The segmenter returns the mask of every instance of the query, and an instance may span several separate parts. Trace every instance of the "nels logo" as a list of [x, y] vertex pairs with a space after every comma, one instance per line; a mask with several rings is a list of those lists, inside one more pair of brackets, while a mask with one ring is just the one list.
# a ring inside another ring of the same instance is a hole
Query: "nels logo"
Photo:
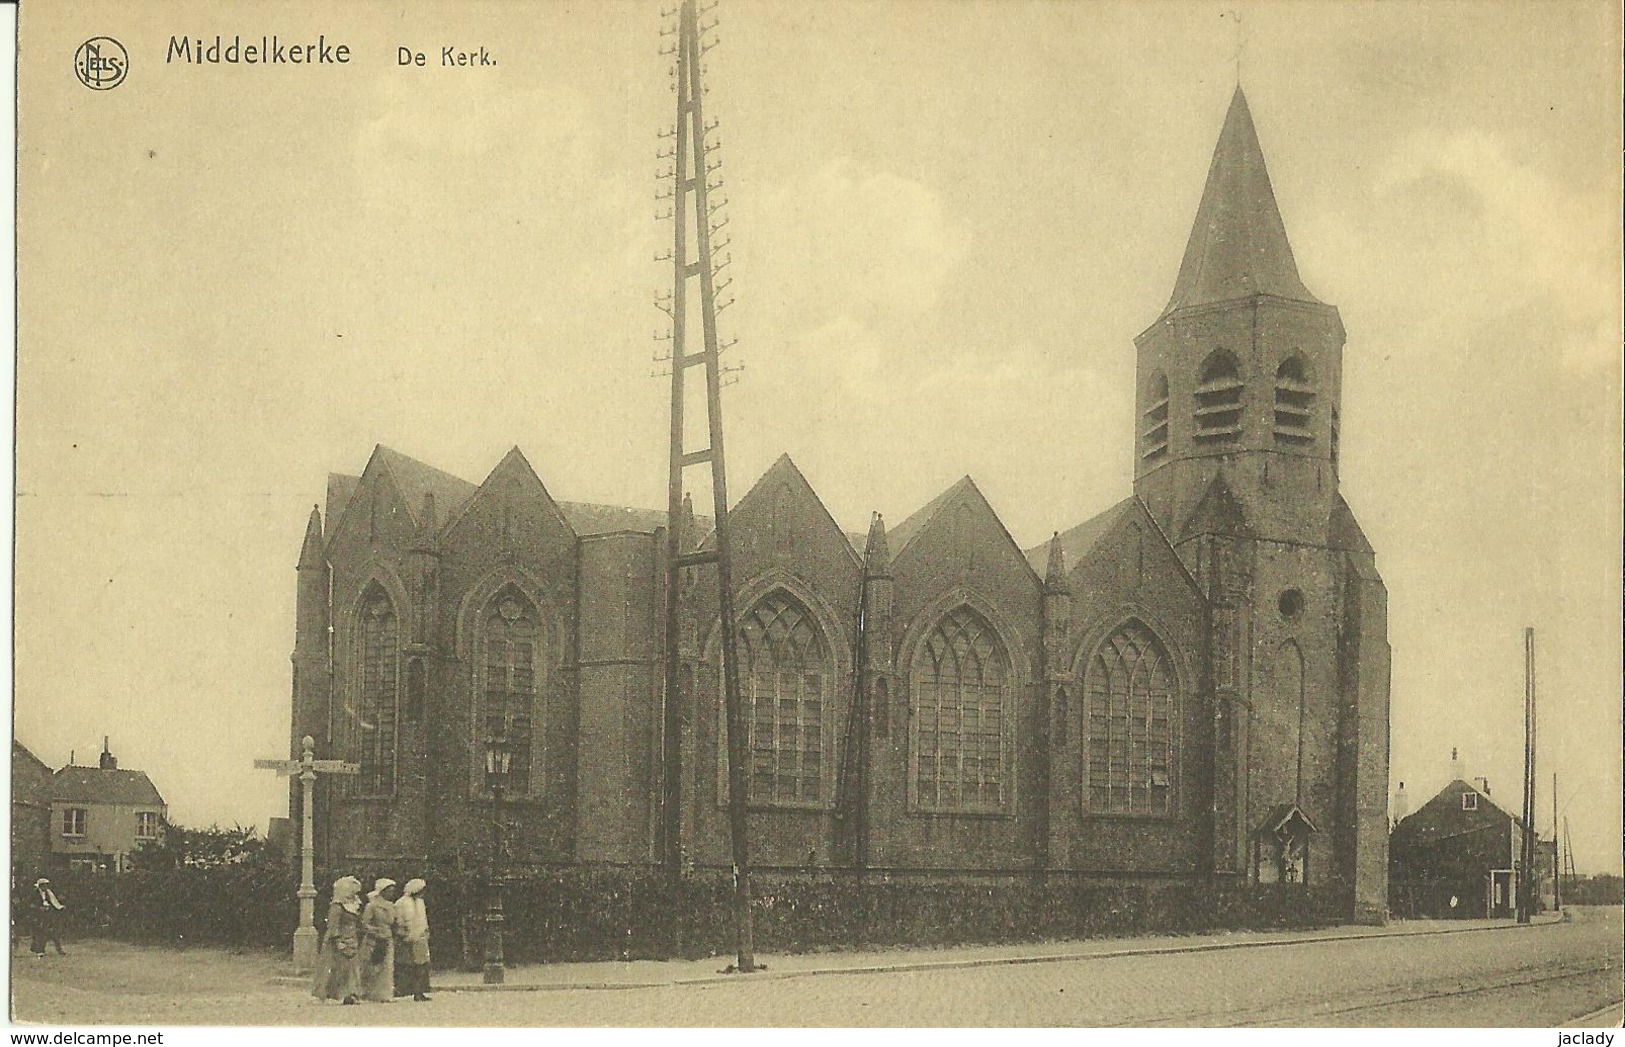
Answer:
[[124, 47], [115, 39], [103, 36], [89, 39], [80, 46], [74, 55], [74, 70], [80, 82], [92, 90], [110, 90], [123, 82], [129, 67], [128, 55]]

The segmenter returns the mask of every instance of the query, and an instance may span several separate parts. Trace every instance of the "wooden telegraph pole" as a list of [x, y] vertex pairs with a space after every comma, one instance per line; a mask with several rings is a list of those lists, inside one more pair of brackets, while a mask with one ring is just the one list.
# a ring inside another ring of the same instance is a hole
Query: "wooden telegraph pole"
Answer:
[[[701, 55], [717, 43], [703, 38], [716, 27], [716, 20], [701, 25], [696, 0], [683, 0], [677, 14], [676, 43], [662, 52], [673, 56], [677, 110], [670, 151], [659, 155], [672, 161], [670, 191], [659, 198], [671, 200], [671, 212], [657, 217], [674, 220], [673, 248], [669, 256], [674, 268], [671, 298], [657, 297], [657, 305], [671, 317], [670, 352], [671, 397], [666, 574], [665, 682], [663, 728], [662, 861], [674, 884], [680, 876], [682, 860], [681, 771], [682, 703], [691, 697], [680, 693], [681, 581], [684, 568], [714, 564], [717, 583], [717, 615], [726, 720], [730, 834], [732, 844], [737, 970], [754, 972], [746, 812], [748, 778], [733, 606], [730, 535], [720, 394], [725, 372], [719, 357], [731, 344], [719, 344], [716, 316], [734, 300], [718, 301], [718, 295], [732, 280], [716, 278], [729, 259], [715, 261], [713, 238], [728, 222], [718, 214], [727, 201], [710, 196], [721, 184], [720, 161], [707, 158], [717, 144], [708, 137], [718, 125], [704, 122]], [[714, 549], [690, 552], [681, 547], [685, 468], [710, 464], [714, 519]], [[689, 367], [703, 367], [709, 445], [704, 448], [685, 451], [685, 382]], [[701, 346], [690, 351], [689, 294], [696, 280]]]
[[1558, 776], [1554, 770], [1552, 778], [1552, 803], [1553, 821], [1552, 825], [1553, 865], [1552, 869], [1553, 879], [1554, 911], [1561, 912], [1561, 890], [1560, 886], [1561, 872], [1559, 850], [1558, 821]]

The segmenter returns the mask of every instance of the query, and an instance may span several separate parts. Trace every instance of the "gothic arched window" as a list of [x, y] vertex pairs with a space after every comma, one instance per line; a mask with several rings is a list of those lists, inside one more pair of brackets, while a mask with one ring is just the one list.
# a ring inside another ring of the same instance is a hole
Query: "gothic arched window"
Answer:
[[1169, 398], [1169, 386], [1165, 375], [1158, 374], [1153, 377], [1147, 396], [1147, 405], [1144, 411], [1141, 435], [1142, 443], [1142, 459], [1150, 463], [1166, 456], [1169, 440], [1168, 418]]
[[1291, 736], [1295, 761], [1294, 798], [1303, 803], [1303, 796], [1305, 693], [1305, 664], [1301, 650], [1295, 641], [1289, 639], [1280, 647], [1274, 675], [1276, 716], [1287, 718], [1285, 725]]
[[1130, 619], [1102, 644], [1087, 668], [1085, 729], [1087, 733], [1085, 780], [1086, 807], [1093, 813], [1149, 815], [1166, 815], [1173, 811], [1176, 762], [1177, 685], [1166, 650], [1143, 623]]
[[911, 764], [914, 803], [919, 807], [946, 810], [1002, 811], [1009, 797], [1007, 727], [1012, 677], [1008, 655], [991, 625], [973, 609], [963, 605], [942, 616], [915, 657], [912, 679], [913, 702]]
[[509, 794], [522, 796], [530, 792], [540, 724], [539, 689], [544, 648], [540, 615], [532, 602], [516, 588], [509, 585], [498, 592], [486, 605], [481, 617], [481, 655], [479, 688], [481, 737], [474, 741], [482, 746], [487, 738], [505, 737], [511, 755], [507, 779]]
[[1203, 444], [1234, 443], [1242, 432], [1243, 397], [1244, 387], [1236, 357], [1227, 350], [1217, 349], [1204, 360], [1199, 375], [1199, 383], [1195, 391], [1194, 438]]
[[399, 655], [400, 646], [399, 619], [392, 601], [382, 587], [375, 584], [364, 595], [357, 622], [358, 648], [358, 697], [355, 724], [360, 771], [357, 783], [358, 792], [367, 795], [390, 795], [394, 791], [397, 730]]
[[1277, 443], [1292, 445], [1304, 445], [1312, 442], [1311, 415], [1314, 398], [1314, 389], [1301, 355], [1294, 354], [1283, 361], [1278, 368], [1275, 383], [1274, 416], [1274, 436]]
[[[831, 713], [832, 665], [823, 633], [807, 608], [784, 590], [775, 590], [756, 604], [740, 621], [738, 654], [748, 757], [748, 797], [751, 803], [823, 803], [826, 799], [826, 719]], [[726, 744], [725, 717], [719, 737]]]

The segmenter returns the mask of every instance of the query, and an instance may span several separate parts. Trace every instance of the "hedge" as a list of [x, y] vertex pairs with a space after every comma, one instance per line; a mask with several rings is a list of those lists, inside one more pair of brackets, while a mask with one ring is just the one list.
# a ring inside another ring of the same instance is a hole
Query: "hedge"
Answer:
[[[987, 944], [1139, 934], [1324, 926], [1343, 918], [1330, 888], [1199, 883], [1121, 884], [907, 880], [825, 873], [758, 875], [753, 879], [755, 947], [762, 952], [804, 952], [839, 948]], [[672, 885], [655, 869], [565, 868], [521, 871], [504, 879], [505, 955], [509, 963], [647, 959], [732, 954], [732, 888], [726, 873], [700, 871]], [[66, 874], [55, 884], [67, 905], [69, 933], [151, 942], [287, 947], [296, 921], [295, 878], [284, 865], [260, 867], [184, 868], [114, 875]], [[374, 875], [425, 876], [438, 965], [475, 967], [481, 960], [489, 882], [483, 875], [431, 868], [427, 870], [349, 870], [369, 882]], [[316, 900], [320, 927], [328, 899], [325, 886]]]

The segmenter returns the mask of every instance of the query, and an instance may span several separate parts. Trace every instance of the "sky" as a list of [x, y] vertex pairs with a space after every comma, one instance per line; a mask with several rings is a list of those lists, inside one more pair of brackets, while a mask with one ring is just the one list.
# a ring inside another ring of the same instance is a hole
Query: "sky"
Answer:
[[[1580, 872], [1621, 869], [1621, 40], [1617, 3], [723, 2], [718, 47], [706, 54], [707, 116], [718, 118], [734, 280], [720, 326], [742, 371], [724, 398], [733, 497], [788, 451], [845, 529], [862, 531], [872, 510], [895, 523], [969, 473], [1025, 548], [1125, 497], [1132, 479], [1134, 339], [1167, 303], [1238, 69], [1305, 285], [1344, 319], [1341, 487], [1375, 548], [1390, 595], [1392, 773], [1418, 805], [1449, 781], [1451, 748], [1510, 810], [1520, 805], [1525, 626], [1537, 629], [1542, 831], [1550, 825], [1552, 770]], [[105, 734], [123, 765], [149, 772], [181, 824], [264, 824], [285, 805], [285, 788], [252, 760], [286, 754], [296, 560], [306, 518], [331, 472], [358, 473], [379, 442], [477, 483], [517, 444], [557, 499], [663, 506], [669, 384], [655, 372], [668, 224], [657, 221], [658, 130], [674, 119], [659, 0], [644, 4], [30, 5], [21, 14], [14, 730], [50, 765], [93, 762]], [[166, 66], [170, 35], [261, 37], [349, 43], [345, 66]], [[88, 91], [72, 74], [75, 48], [98, 34], [121, 41], [131, 68], [116, 90]], [[445, 46], [489, 49], [494, 67], [439, 68]], [[399, 47], [426, 52], [425, 68], [397, 64]]]

